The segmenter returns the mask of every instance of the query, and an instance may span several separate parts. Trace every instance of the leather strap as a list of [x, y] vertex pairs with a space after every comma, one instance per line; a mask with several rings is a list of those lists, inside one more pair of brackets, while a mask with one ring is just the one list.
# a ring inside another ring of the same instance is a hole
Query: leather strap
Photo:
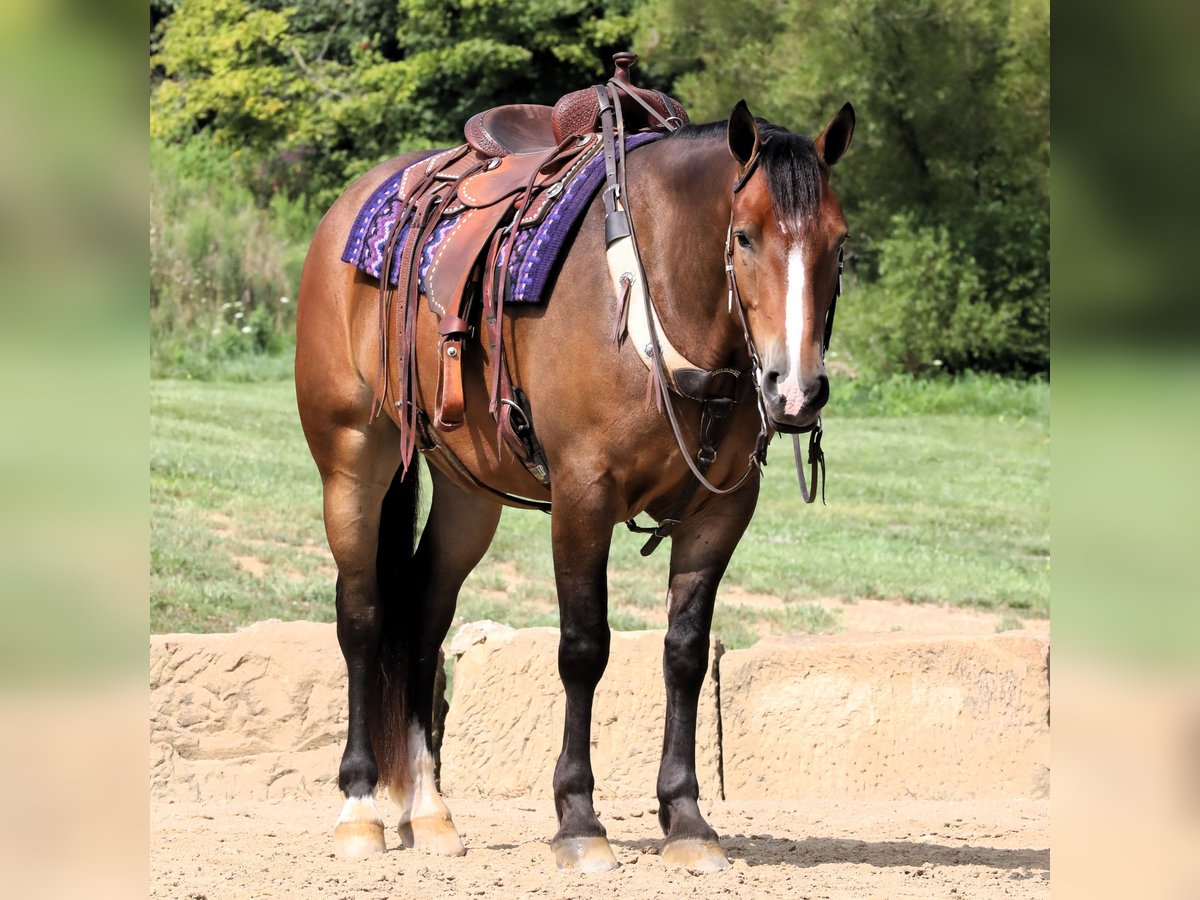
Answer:
[[490, 486], [473, 475], [470, 471], [429, 426], [423, 415], [417, 418], [423, 440], [420, 449], [424, 456], [440, 458], [446, 465], [443, 469], [451, 479], [461, 487], [467, 490], [477, 489], [492, 496], [505, 505], [517, 508], [538, 510], [548, 514], [551, 510], [551, 503], [544, 501], [533, 500], [517, 496]]
[[[637, 103], [666, 129], [672, 131], [684, 124], [673, 116], [665, 118], [642, 98], [631, 86], [627, 79], [623, 81], [619, 76], [613, 78], [609, 83], [614, 86]], [[656, 92], [661, 100], [665, 96], [660, 92]]]
[[570, 145], [576, 143], [575, 137], [570, 137], [545, 154], [541, 162], [533, 171], [529, 177], [511, 223], [502, 249], [498, 255], [494, 298], [496, 319], [495, 338], [492, 349], [493, 373], [489, 408], [494, 418], [499, 416], [500, 373], [503, 363], [504, 350], [501, 327], [505, 297], [508, 266], [519, 229], [519, 224], [532, 203], [532, 190], [543, 167], [548, 165]]
[[[730, 414], [736, 401], [738, 380], [734, 380], [725, 392], [710, 395], [702, 404], [699, 447], [696, 456], [696, 467], [705, 474], [716, 459], [717, 448], [727, 429]], [[681, 523], [685, 513], [701, 483], [701, 478], [691, 477], [683, 490], [677, 498], [669, 514], [661, 520], [656, 528], [648, 528], [637, 525], [634, 519], [627, 520], [625, 524], [633, 532], [651, 534], [640, 552], [642, 556], [649, 556], [665, 538], [670, 536], [676, 527]]]
[[[642, 291], [644, 308], [650, 337], [649, 344], [652, 361], [650, 389], [656, 391], [656, 399], [665, 410], [675, 439], [694, 478], [710, 492], [720, 495], [731, 493], [741, 488], [751, 476], [759, 471], [763, 454], [760, 448], [765, 447], [765, 418], [754, 451], [749, 458], [745, 472], [731, 487], [721, 489], [706, 478], [707, 465], [702, 471], [689, 453], [674, 407], [669, 388], [671, 378], [663, 359], [663, 345], [666, 339], [660, 335], [657, 319], [649, 290], [644, 287]], [[624, 140], [620, 104], [613, 102], [605, 115], [615, 118], [616, 130], [617, 168], [620, 196], [627, 196]], [[644, 270], [628, 213], [622, 210], [629, 222], [631, 231], [629, 244], [632, 250], [636, 266], [636, 278], [645, 286]], [[609, 85], [615, 102], [616, 88]], [[605, 152], [610, 152], [606, 143]]]
[[440, 344], [440, 367], [438, 388], [435, 400], [435, 419], [439, 428], [447, 430], [454, 430], [462, 426], [464, 419], [464, 400], [462, 376], [461, 371], [464, 342], [461, 337], [443, 338]]
[[825, 468], [824, 455], [820, 445], [823, 430], [819, 418], [817, 423], [810, 433], [807, 462], [811, 467], [811, 479], [812, 487], [811, 494], [805, 479], [804, 470], [801, 464], [800, 434], [792, 435], [795, 464], [803, 501], [807, 504], [814, 503], [819, 472], [820, 478], [822, 504], [827, 505], [825, 498]]

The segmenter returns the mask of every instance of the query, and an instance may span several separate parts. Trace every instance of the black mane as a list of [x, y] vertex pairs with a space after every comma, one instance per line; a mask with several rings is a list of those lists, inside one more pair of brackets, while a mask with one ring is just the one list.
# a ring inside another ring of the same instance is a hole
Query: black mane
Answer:
[[[811, 140], [761, 118], [756, 118], [761, 144], [759, 164], [766, 178], [776, 219], [782, 222], [798, 222], [815, 216], [819, 207], [822, 179], [820, 162]], [[687, 124], [670, 135], [675, 139], [726, 139], [727, 121], [718, 121], [702, 124]]]

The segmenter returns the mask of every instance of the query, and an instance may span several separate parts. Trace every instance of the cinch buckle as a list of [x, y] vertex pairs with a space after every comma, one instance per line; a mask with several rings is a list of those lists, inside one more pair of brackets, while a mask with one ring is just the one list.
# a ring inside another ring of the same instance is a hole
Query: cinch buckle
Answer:
[[682, 520], [667, 518], [661, 521], [658, 526], [653, 532], [656, 537], [663, 538], [670, 537], [671, 531], [682, 522]]

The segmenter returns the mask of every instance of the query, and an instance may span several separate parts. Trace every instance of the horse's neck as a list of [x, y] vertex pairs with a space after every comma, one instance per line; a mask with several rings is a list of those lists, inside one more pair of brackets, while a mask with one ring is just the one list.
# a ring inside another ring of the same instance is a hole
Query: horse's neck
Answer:
[[640, 154], [630, 154], [630, 199], [639, 246], [655, 305], [671, 343], [693, 363], [708, 369], [729, 366], [743, 367], [747, 363], [745, 347], [736, 315], [728, 311], [728, 287], [724, 266], [724, 252], [730, 213], [734, 167], [724, 141], [665, 139], [646, 148], [640, 166], [635, 165]]

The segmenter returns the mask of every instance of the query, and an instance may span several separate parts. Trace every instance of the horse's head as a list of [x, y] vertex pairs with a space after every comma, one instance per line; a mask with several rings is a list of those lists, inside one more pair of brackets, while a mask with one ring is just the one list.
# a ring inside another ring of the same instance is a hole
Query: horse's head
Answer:
[[778, 430], [793, 431], [811, 426], [830, 395], [824, 365], [826, 322], [838, 285], [840, 249], [848, 233], [839, 201], [829, 185], [830, 168], [841, 158], [850, 144], [855, 122], [854, 110], [846, 103], [814, 142], [767, 123], [758, 124], [742, 101], [733, 109], [728, 124], [728, 144], [739, 170], [732, 205], [730, 242], [733, 272], [751, 335], [762, 364], [761, 389], [767, 412]]

